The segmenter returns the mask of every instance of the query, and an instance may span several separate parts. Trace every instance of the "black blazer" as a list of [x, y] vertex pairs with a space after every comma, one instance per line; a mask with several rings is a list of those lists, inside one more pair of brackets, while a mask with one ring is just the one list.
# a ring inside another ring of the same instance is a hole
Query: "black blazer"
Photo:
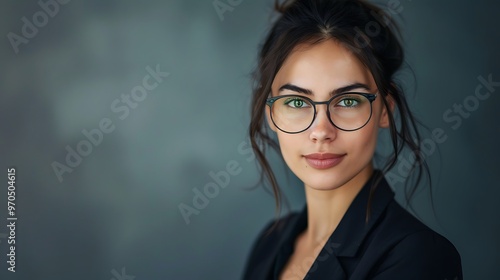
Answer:
[[[380, 182], [374, 192], [371, 209], [371, 218], [365, 224], [366, 210], [369, 193], [375, 175], [381, 172], [377, 170], [354, 199], [338, 226], [329, 238], [312, 265], [304, 279], [332, 279], [336, 280], [349, 279], [401, 279], [450, 280], [463, 279], [460, 254], [448, 240], [425, 225], [404, 209], [394, 199], [394, 193], [384, 178]], [[307, 207], [299, 213], [292, 213], [279, 220], [280, 227], [266, 236], [266, 231], [271, 227], [273, 220], [265, 226], [254, 243], [243, 273], [243, 280], [254, 280], [277, 279], [292, 253], [296, 237], [307, 228]]]

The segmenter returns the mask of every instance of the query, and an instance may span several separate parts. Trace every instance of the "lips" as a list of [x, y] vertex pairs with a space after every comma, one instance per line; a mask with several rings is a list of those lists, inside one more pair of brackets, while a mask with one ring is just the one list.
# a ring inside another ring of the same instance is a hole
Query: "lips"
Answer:
[[313, 154], [305, 155], [304, 157], [310, 166], [317, 169], [325, 169], [333, 167], [339, 164], [343, 159], [345, 155], [345, 154], [320, 153], [319, 153], [315, 153]]

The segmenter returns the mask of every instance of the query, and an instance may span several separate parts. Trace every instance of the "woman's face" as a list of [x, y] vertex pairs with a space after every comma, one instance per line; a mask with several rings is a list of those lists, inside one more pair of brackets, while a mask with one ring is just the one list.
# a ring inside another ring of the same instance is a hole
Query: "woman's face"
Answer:
[[[272, 130], [276, 132], [282, 154], [286, 163], [295, 175], [302, 180], [307, 187], [319, 190], [328, 190], [337, 188], [360, 176], [366, 176], [372, 169], [372, 159], [376, 145], [378, 127], [388, 127], [388, 117], [379, 93], [372, 105], [372, 116], [368, 123], [361, 129], [349, 132], [338, 129], [331, 124], [326, 113], [327, 105], [316, 105], [317, 113], [315, 120], [307, 130], [296, 134], [289, 134], [277, 129], [271, 120], [269, 107], [265, 106], [268, 123]], [[341, 88], [356, 84], [361, 85], [345, 92], [377, 93], [377, 89], [371, 74], [356, 57], [340, 44], [333, 40], [328, 40], [315, 45], [299, 45], [288, 57], [275, 77], [272, 86], [272, 96], [288, 95], [290, 94], [306, 96], [315, 101], [326, 101], [330, 99], [330, 93]], [[309, 155], [316, 153], [322, 154], [326, 153], [333, 154], [331, 159], [319, 163], [330, 164], [326, 166], [317, 166], [318, 161], [312, 160]], [[308, 90], [310, 94], [303, 93], [290, 86], [282, 87], [287, 84]]]

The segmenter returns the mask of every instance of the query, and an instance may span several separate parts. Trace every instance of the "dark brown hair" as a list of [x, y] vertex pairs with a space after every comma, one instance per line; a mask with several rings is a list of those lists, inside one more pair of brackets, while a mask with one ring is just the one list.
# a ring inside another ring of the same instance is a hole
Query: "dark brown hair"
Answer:
[[[266, 149], [270, 147], [280, 154], [278, 144], [270, 137], [265, 120], [265, 111], [266, 101], [271, 91], [271, 86], [275, 76], [287, 57], [298, 44], [306, 43], [313, 45], [331, 39], [340, 43], [362, 62], [372, 75], [389, 114], [390, 129], [389, 128], [393, 151], [382, 169], [382, 175], [386, 173], [394, 167], [406, 148], [414, 159], [411, 171], [415, 176], [412, 186], [406, 188], [406, 198], [408, 205], [425, 171], [430, 184], [430, 173], [420, 146], [420, 136], [415, 118], [410, 111], [403, 90], [395, 81], [395, 75], [404, 63], [404, 53], [401, 45], [399, 28], [389, 14], [379, 7], [362, 0], [298, 0], [281, 2], [276, 0], [275, 9], [280, 14], [272, 26], [259, 52], [257, 69], [254, 73], [254, 86], [251, 107], [251, 121], [249, 127], [249, 134], [252, 148], [257, 158], [261, 173], [259, 183], [264, 183], [264, 178], [270, 183], [275, 197], [277, 216], [281, 209], [282, 195], [275, 176], [266, 158]], [[382, 177], [379, 176], [372, 185], [367, 210], [367, 221], [370, 214], [370, 203], [373, 192]], [[389, 107], [389, 99], [394, 103], [394, 113]]]

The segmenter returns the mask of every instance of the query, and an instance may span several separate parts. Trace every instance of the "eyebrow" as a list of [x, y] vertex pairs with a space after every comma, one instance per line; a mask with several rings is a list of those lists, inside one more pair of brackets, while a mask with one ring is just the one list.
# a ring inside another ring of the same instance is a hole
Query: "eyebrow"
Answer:
[[[335, 89], [330, 92], [330, 96], [336, 95], [342, 93], [351, 91], [357, 89], [364, 89], [370, 92], [370, 88], [365, 84], [361, 83], [354, 83]], [[309, 89], [305, 89], [295, 85], [288, 83], [279, 88], [278, 92], [280, 92], [284, 90], [288, 90], [308, 95], [314, 95], [314, 93]]]

